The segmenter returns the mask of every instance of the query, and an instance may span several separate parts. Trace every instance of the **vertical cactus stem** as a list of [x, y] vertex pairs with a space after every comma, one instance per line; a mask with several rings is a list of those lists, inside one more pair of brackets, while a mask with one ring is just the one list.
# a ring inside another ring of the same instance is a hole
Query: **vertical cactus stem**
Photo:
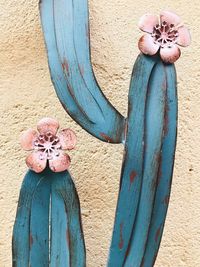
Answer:
[[165, 129], [162, 147], [161, 161], [158, 182], [152, 216], [146, 248], [145, 253], [143, 259], [143, 267], [153, 266], [158, 252], [161, 240], [165, 222], [169, 202], [171, 187], [173, 171], [175, 151], [176, 147], [177, 129], [177, 120], [178, 106], [177, 102], [176, 73], [174, 65], [165, 65], [165, 68], [167, 80], [167, 98], [165, 112]]
[[49, 214], [50, 196], [50, 192], [51, 182], [49, 176], [50, 171], [48, 169], [43, 172], [41, 176], [42, 178], [36, 189], [32, 199], [31, 213], [30, 226], [30, 232], [32, 243], [30, 247], [30, 256], [29, 265], [34, 266], [41, 267], [48, 266], [49, 262]]
[[[59, 182], [60, 177], [55, 176], [57, 177], [52, 177], [51, 196], [51, 234], [50, 257], [50, 267], [59, 266], [70, 266], [70, 247], [69, 236], [68, 217], [65, 205], [63, 198], [61, 194], [61, 188], [59, 187], [60, 181]], [[60, 179], [64, 179], [66, 178], [62, 178]]]
[[158, 59], [155, 57], [150, 57], [140, 54], [134, 66], [130, 87], [129, 96], [129, 106], [127, 123], [127, 127], [125, 147], [125, 153], [122, 168], [120, 186], [113, 233], [108, 262], [108, 267], [122, 267], [125, 260], [136, 216], [142, 181], [143, 165], [145, 119], [146, 98], [150, 79], [152, 71]]
[[13, 230], [12, 251], [12, 256], [13, 260], [12, 267], [25, 267], [29, 266], [29, 258], [30, 248], [33, 244], [33, 240], [32, 236], [30, 232], [30, 220], [32, 203], [32, 199], [36, 189], [41, 180], [41, 176], [32, 171], [28, 171], [24, 179], [20, 193], [19, 201], [17, 211], [15, 222]]
[[[91, 63], [88, 56], [89, 50], [88, 40], [80, 49], [80, 51], [77, 55], [75, 40], [77, 42], [76, 38], [73, 39], [74, 32], [78, 33], [74, 28], [79, 17], [75, 16], [72, 0], [63, 0], [58, 2], [51, 0], [42, 0], [40, 3], [41, 19], [48, 55], [48, 59], [52, 82], [53, 82], [58, 97], [64, 108], [74, 120], [80, 124], [84, 129], [99, 139], [106, 142], [119, 143], [123, 142], [124, 137], [125, 119], [111, 104], [102, 93], [91, 71], [85, 76], [83, 75], [88, 72], [79, 61], [81, 61], [80, 54], [85, 54], [84, 61], [87, 66], [90, 65], [90, 71], [91, 69]], [[86, 2], [84, 2], [83, 12], [80, 17], [79, 24], [88, 25], [88, 17]], [[81, 11], [82, 2], [79, 10]], [[82, 36], [83, 32], [79, 32]]]
[[[61, 236], [61, 242], [64, 244], [65, 248], [69, 248], [69, 252], [70, 260], [69, 258], [70, 266], [77, 267], [86, 267], [86, 256], [84, 238], [83, 234], [82, 227], [80, 212], [80, 206], [78, 197], [72, 178], [68, 172], [54, 174], [53, 178], [52, 191], [56, 197], [56, 199], [51, 198], [53, 202], [51, 206], [55, 205], [54, 200], [58, 201], [62, 206], [59, 207], [63, 209], [63, 203], [65, 207], [65, 213], [67, 217], [67, 228], [65, 230], [66, 234]], [[52, 229], [53, 239], [57, 238], [60, 231], [55, 225], [56, 221], [55, 222], [56, 216], [53, 221]], [[56, 256], [54, 249], [57, 251], [61, 251], [56, 246], [62, 244], [57, 242], [58, 243], [54, 244], [52, 239], [51, 251], [51, 255]], [[63, 263], [67, 261], [63, 256], [63, 260], [59, 266], [69, 266]], [[52, 212], [58, 212], [56, 207], [56, 209], [52, 209]], [[65, 218], [62, 222], [62, 226], [64, 227], [63, 223], [66, 222]], [[60, 257], [63, 255], [59, 253]], [[51, 267], [56, 266], [52, 264]], [[56, 215], [52, 213], [52, 216]]]
[[35, 266], [39, 267], [50, 266], [61, 266], [86, 267], [86, 254], [81, 220], [79, 199], [72, 179], [68, 171], [54, 173], [47, 167], [44, 172], [38, 173], [29, 170], [26, 176], [22, 186], [13, 234], [13, 267], [22, 267]]
[[140, 198], [138, 207], [137, 212], [137, 217], [133, 228], [132, 235], [130, 242], [130, 247], [128, 255], [124, 265], [126, 267], [132, 266], [137, 267], [141, 266], [148, 234], [153, 206], [156, 187], [158, 169], [160, 161], [161, 147], [163, 134], [164, 124], [164, 117], [166, 94], [166, 77], [164, 68], [163, 64], [160, 60], [156, 65], [151, 75], [148, 91], [148, 95], [146, 104], [145, 119], [145, 133], [144, 144], [145, 148], [144, 155], [144, 161], [142, 179], [142, 184]]

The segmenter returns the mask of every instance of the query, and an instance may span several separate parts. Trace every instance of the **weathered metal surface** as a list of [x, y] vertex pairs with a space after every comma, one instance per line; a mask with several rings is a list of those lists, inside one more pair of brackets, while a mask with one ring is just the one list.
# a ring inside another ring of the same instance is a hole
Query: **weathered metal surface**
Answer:
[[[155, 189], [155, 182], [157, 175], [157, 170], [159, 163], [159, 156], [161, 145], [164, 118], [164, 114], [166, 82], [163, 64], [157, 62], [157, 58], [152, 59], [141, 54], [135, 66], [133, 74], [133, 80], [131, 86], [131, 92], [129, 96], [130, 105], [129, 106], [128, 126], [124, 164], [122, 170], [121, 184], [112, 241], [109, 258], [108, 266], [122, 266], [127, 256], [135, 254], [136, 248], [131, 253], [132, 247], [130, 244], [131, 236], [134, 228], [137, 224], [138, 216], [143, 225], [146, 221], [146, 235], [144, 230], [143, 238], [147, 237], [148, 227], [150, 221]], [[137, 248], [142, 240], [142, 235], [138, 228], [136, 232], [138, 234], [139, 242], [136, 238]], [[141, 213], [138, 213], [136, 219], [136, 213], [138, 209], [138, 200], [143, 197], [143, 201], [139, 200], [142, 206]], [[140, 257], [142, 257], [142, 251], [140, 248]], [[148, 184], [152, 184], [151, 188]], [[130, 261], [127, 265], [129, 267]], [[146, 219], [148, 217], [148, 223]]]
[[30, 252], [29, 265], [34, 266], [41, 267], [48, 266], [49, 260], [49, 205], [50, 199], [51, 181], [49, 178], [47, 173], [43, 173], [40, 177], [41, 179], [36, 188], [32, 200], [31, 210], [30, 223]]
[[56, 266], [61, 267], [66, 266], [81, 267], [85, 267], [86, 261], [84, 240], [81, 222], [79, 201], [77, 193], [73, 182], [68, 172], [54, 173], [48, 169], [38, 174], [30, 170], [25, 177], [20, 194], [20, 199], [16, 217], [13, 235], [13, 266], [18, 267], [22, 267], [35, 266], [39, 267], [50, 266]]
[[[41, 18], [48, 56], [49, 66], [52, 80], [59, 99], [65, 109], [73, 119], [77, 122], [87, 131], [102, 141], [114, 143], [125, 143], [125, 154], [122, 168], [119, 194], [114, 227], [108, 262], [108, 267], [139, 267], [144, 266], [149, 267], [153, 266], [159, 247], [166, 216], [170, 191], [176, 139], [176, 127], [177, 111], [175, 90], [175, 72], [172, 65], [163, 65], [159, 56], [151, 57], [143, 55], [139, 56], [134, 67], [129, 94], [129, 105], [127, 121], [109, 102], [103, 94], [95, 78], [92, 67], [90, 56], [90, 44], [88, 12], [88, 0], [83, 0], [41, 0], [40, 5]], [[52, 196], [56, 203], [52, 202], [52, 237], [56, 241], [62, 233], [57, 230], [59, 224], [63, 229], [67, 227], [67, 231], [73, 236], [75, 232], [82, 233], [80, 229], [73, 228], [81, 226], [78, 216], [71, 225], [71, 218], [69, 214], [73, 214], [73, 207], [70, 208], [70, 213], [65, 216], [62, 198], [67, 206], [65, 199], [69, 198], [70, 194], [66, 196], [58, 192], [63, 192], [64, 184], [60, 181], [60, 185], [56, 184]], [[83, 239], [80, 239], [80, 247], [77, 242], [72, 247], [73, 237], [69, 244], [63, 243], [62, 252], [57, 243], [53, 241], [52, 267], [57, 263], [55, 258], [59, 251], [58, 263], [73, 266], [84, 266], [85, 262]], [[76, 256], [78, 250], [82, 251]], [[78, 237], [74, 235], [74, 241]]]
[[58, 266], [62, 266], [62, 265], [67, 267], [70, 266], [70, 252], [69, 235], [68, 218], [64, 201], [61, 192], [57, 189], [58, 185], [57, 179], [54, 179], [54, 181], [52, 181], [51, 196], [51, 254], [50, 267]]
[[142, 180], [143, 166], [144, 141], [145, 129], [145, 116], [146, 100], [149, 82], [153, 68], [157, 61], [157, 58], [149, 57], [140, 54], [136, 62], [133, 71], [129, 94], [129, 108], [128, 112], [127, 135], [125, 146], [125, 154], [122, 168], [120, 189], [119, 194], [114, 227], [113, 234], [108, 263], [108, 267], [113, 267], [122, 266], [125, 259], [132, 232], [137, 210], [141, 187]]
[[[67, 222], [68, 226], [64, 233], [61, 233], [60, 237], [63, 243], [66, 242], [70, 250], [69, 255], [70, 257], [69, 262], [71, 267], [86, 267], [86, 257], [84, 239], [82, 228], [80, 212], [80, 206], [78, 196], [73, 182], [68, 172], [64, 172], [62, 173], [58, 173], [54, 174], [54, 179], [52, 188], [53, 194], [57, 196], [57, 200], [61, 201], [62, 200], [65, 206], [65, 213], [67, 217]], [[60, 243], [58, 248], [52, 247], [52, 249], [56, 249], [58, 253], [57, 256], [59, 257], [63, 256], [61, 261], [59, 267], [65, 266], [66, 259], [64, 257], [61, 253], [62, 248]], [[55, 240], [56, 236], [60, 231], [59, 227], [55, 226], [52, 230]], [[58, 218], [57, 219], [61, 220], [61, 218], [53, 212], [57, 212], [58, 206], [55, 206], [55, 210], [52, 210], [52, 219], [54, 216]], [[63, 207], [61, 207], [60, 213], [63, 212]], [[56, 252], [51, 252], [54, 253], [54, 257]], [[55, 203], [51, 205], [56, 205]]]
[[143, 267], [153, 266], [158, 252], [161, 240], [168, 207], [169, 203], [173, 171], [175, 151], [176, 146], [177, 132], [177, 116], [178, 110], [176, 73], [174, 65], [165, 65], [165, 69], [167, 81], [167, 95], [165, 111], [165, 115], [164, 136], [163, 140], [161, 157], [160, 168], [158, 174], [158, 179], [156, 191], [155, 200], [152, 216], [148, 237], [146, 248], [143, 260]]
[[35, 173], [29, 170], [24, 179], [20, 193], [19, 201], [17, 211], [15, 223], [13, 231], [13, 240], [12, 244], [13, 260], [12, 266], [15, 267], [28, 267], [29, 265], [29, 253], [31, 241], [30, 232], [30, 221], [32, 201], [33, 196], [39, 182], [40, 182], [41, 178], [40, 176]]
[[164, 124], [164, 116], [166, 93], [166, 78], [163, 64], [160, 60], [156, 65], [151, 75], [148, 88], [146, 105], [145, 120], [145, 131], [144, 146], [145, 148], [143, 166], [142, 184], [139, 203], [137, 211], [137, 217], [133, 228], [131, 240], [129, 245], [130, 245], [126, 260], [124, 266], [127, 267], [132, 266], [136, 267], [140, 267], [142, 263], [143, 256], [145, 249], [145, 245], [147, 240], [153, 206], [156, 187], [158, 169], [160, 162], [161, 148]]
[[103, 141], [115, 143], [121, 143], [124, 139], [125, 119], [111, 104], [102, 93], [100, 88], [97, 83], [93, 72], [90, 57], [88, 18], [88, 12], [87, 1], [81, 1], [63, 0], [54, 2], [53, 0], [42, 0], [40, 3], [41, 18], [46, 45], [48, 53], [48, 58], [52, 81], [58, 96], [63, 106], [70, 116], [82, 126], [87, 131]]

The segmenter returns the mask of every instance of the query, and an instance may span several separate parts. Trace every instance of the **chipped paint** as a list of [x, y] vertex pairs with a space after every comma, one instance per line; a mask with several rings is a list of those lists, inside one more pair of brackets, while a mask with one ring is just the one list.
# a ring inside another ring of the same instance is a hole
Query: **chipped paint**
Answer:
[[160, 226], [156, 232], [155, 239], [156, 244], [157, 243], [161, 232], [161, 228]]
[[121, 250], [122, 249], [124, 244], [123, 235], [123, 223], [121, 223], [120, 226], [120, 236], [119, 249]]

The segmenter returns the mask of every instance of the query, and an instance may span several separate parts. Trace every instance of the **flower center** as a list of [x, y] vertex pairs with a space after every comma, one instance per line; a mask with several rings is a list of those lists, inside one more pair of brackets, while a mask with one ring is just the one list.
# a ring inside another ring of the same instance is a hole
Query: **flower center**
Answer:
[[152, 35], [153, 38], [155, 43], [158, 43], [161, 47], [161, 48], [165, 47], [169, 47], [169, 48], [173, 46], [177, 41], [177, 39], [179, 35], [178, 31], [176, 29], [174, 24], [169, 24], [165, 21], [163, 21], [161, 25], [158, 24], [154, 27]]
[[34, 149], [40, 152], [40, 158], [41, 160], [46, 158], [49, 160], [56, 156], [59, 156], [61, 147], [59, 138], [51, 133], [52, 132], [47, 132], [47, 133], [42, 135], [42, 134], [38, 136], [34, 143]]

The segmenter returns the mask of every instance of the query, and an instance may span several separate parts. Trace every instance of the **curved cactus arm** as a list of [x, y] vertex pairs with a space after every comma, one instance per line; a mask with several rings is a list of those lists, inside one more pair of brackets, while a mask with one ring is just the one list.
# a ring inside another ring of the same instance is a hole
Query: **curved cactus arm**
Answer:
[[[119, 143], [123, 141], [124, 137], [125, 119], [109, 102], [103, 94], [97, 84], [92, 71], [83, 77], [82, 61], [78, 57], [82, 53], [87, 53], [86, 57], [83, 62], [88, 61], [85, 65], [86, 68], [90, 64], [89, 70], [91, 70], [91, 64], [89, 56], [88, 58], [89, 48], [89, 44], [84, 44], [77, 55], [74, 42], [75, 38], [73, 40], [74, 22], [74, 18], [77, 19], [77, 16], [73, 16], [73, 0], [63, 0], [55, 2], [52, 0], [42, 0], [40, 4], [41, 18], [46, 45], [48, 53], [49, 66], [52, 80], [58, 96], [63, 106], [72, 118], [80, 124], [87, 131], [101, 140], [114, 143]], [[85, 8], [84, 7], [80, 17], [79, 24], [88, 25], [88, 12], [84, 13]], [[79, 10], [82, 6], [82, 3], [80, 3]], [[85, 33], [81, 31], [81, 36]], [[87, 52], [85, 51], [85, 47], [87, 47]]]
[[[129, 95], [129, 104], [127, 128], [127, 136], [125, 146], [125, 152], [121, 176], [121, 182], [116, 213], [114, 228], [108, 262], [108, 267], [121, 267], [126, 257], [126, 253], [128, 248], [135, 219], [139, 200], [142, 180], [143, 166], [144, 139], [145, 121], [145, 112], [147, 91], [149, 86], [149, 80], [151, 76], [152, 70], [157, 61], [157, 58], [150, 57], [140, 54], [134, 66], [130, 88]], [[160, 85], [160, 78], [158, 85]]]
[[20, 193], [19, 201], [17, 211], [16, 218], [13, 230], [13, 235], [12, 248], [13, 256], [12, 254], [13, 260], [13, 267], [25, 267], [29, 266], [29, 255], [31, 239], [30, 238], [30, 219], [32, 202], [32, 198], [34, 194], [37, 187], [41, 180], [41, 177], [39, 176], [35, 173], [31, 171], [28, 171], [24, 179]]
[[73, 24], [74, 44], [76, 57], [81, 75], [88, 89], [93, 94], [96, 99], [98, 99], [98, 103], [103, 107], [105, 104], [109, 105], [107, 109], [102, 110], [104, 118], [109, 119], [110, 115], [109, 116], [110, 112], [114, 113], [118, 113], [114, 107], [109, 103], [105, 103], [105, 97], [96, 79], [91, 62], [90, 40], [89, 19], [89, 15], [88, 0], [77, 0], [73, 2], [73, 18], [74, 16]]
[[77, 60], [76, 55], [74, 44], [73, 33], [73, 25], [74, 21], [73, 12], [73, 0], [62, 0], [58, 1], [54, 1], [54, 15], [55, 33], [58, 53], [62, 66], [64, 66], [63, 70], [65, 77], [69, 82], [71, 87], [70, 92], [73, 96], [75, 100], [82, 109], [91, 123], [99, 123], [101, 124], [104, 120], [103, 111], [94, 95], [89, 89], [85, 83], [84, 80], [80, 74], [80, 67]]
[[85, 127], [87, 124], [87, 120], [84, 113], [74, 100], [67, 88], [69, 85], [68, 81], [65, 79], [62, 67], [60, 63], [57, 51], [57, 47], [56, 43], [54, 27], [53, 12], [53, 0], [44, 0], [40, 2], [40, 12], [43, 31], [47, 49], [48, 55], [48, 60], [51, 77], [53, 83], [57, 94], [63, 106], [73, 119], [76, 115], [79, 123]]
[[[68, 172], [63, 172], [61, 173], [54, 174], [53, 181], [53, 185], [52, 189], [56, 193], [57, 197], [62, 197], [62, 200], [65, 206], [65, 211], [67, 214], [67, 218], [68, 226], [66, 234], [62, 237], [65, 241], [69, 242], [68, 246], [70, 251], [70, 266], [77, 267], [86, 267], [86, 257], [84, 240], [81, 221], [80, 212], [80, 206], [78, 196], [74, 184], [70, 175]], [[67, 235], [67, 240], [65, 239]], [[60, 266], [65, 266], [61, 264]]]
[[124, 266], [127, 267], [133, 266], [140, 267], [142, 262], [143, 257], [150, 224], [154, 200], [157, 178], [158, 169], [160, 160], [161, 148], [164, 125], [164, 113], [165, 109], [166, 89], [166, 78], [163, 63], [159, 62], [155, 67], [152, 73], [151, 78], [149, 85], [148, 94], [146, 105], [145, 120], [145, 132], [144, 145], [145, 147], [142, 186], [139, 204], [137, 212], [137, 216], [133, 230], [130, 245], [129, 252]]
[[167, 98], [165, 116], [165, 129], [163, 142], [162, 146], [162, 150], [160, 168], [156, 193], [154, 206], [152, 216], [149, 233], [144, 256], [143, 261], [143, 266], [146, 267], [153, 266], [156, 259], [162, 236], [169, 202], [173, 170], [176, 145], [177, 133], [177, 117], [178, 109], [177, 98], [176, 77], [176, 73], [174, 65], [166, 65], [165, 68], [167, 80]]
[[50, 196], [51, 180], [49, 179], [48, 170], [43, 173], [37, 175], [42, 178], [36, 189], [32, 199], [31, 213], [30, 226], [30, 253], [29, 266], [34, 266], [41, 267], [48, 266], [49, 262], [49, 208]]

